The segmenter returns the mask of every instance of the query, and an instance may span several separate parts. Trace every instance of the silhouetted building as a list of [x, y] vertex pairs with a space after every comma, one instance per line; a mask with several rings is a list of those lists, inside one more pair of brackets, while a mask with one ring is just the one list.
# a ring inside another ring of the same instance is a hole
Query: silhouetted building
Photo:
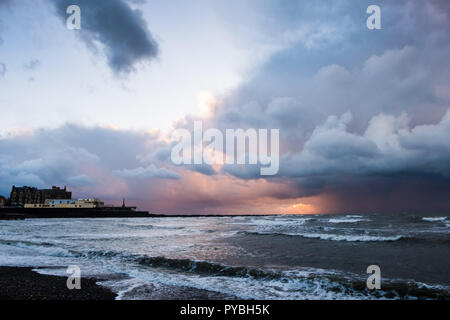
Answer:
[[5, 197], [1, 196], [0, 197], [0, 208], [4, 207], [6, 204], [7, 199]]
[[26, 204], [44, 204], [47, 199], [71, 199], [72, 193], [67, 191], [65, 186], [63, 190], [62, 189], [53, 185], [51, 189], [38, 189], [34, 187], [26, 187], [28, 186], [21, 187], [17, 187], [13, 186], [10, 197], [10, 206], [23, 206]]

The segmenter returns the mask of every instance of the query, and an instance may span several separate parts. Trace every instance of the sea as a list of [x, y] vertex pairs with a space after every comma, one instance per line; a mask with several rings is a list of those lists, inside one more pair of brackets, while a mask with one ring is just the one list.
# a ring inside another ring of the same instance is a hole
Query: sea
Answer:
[[[31, 219], [19, 221], [0, 221], [0, 266], [28, 266], [43, 274], [70, 276], [67, 272], [69, 266], [79, 266], [81, 273], [81, 287], [83, 277], [97, 277], [98, 283], [117, 293], [117, 299], [267, 299], [286, 300], [359, 299], [450, 299], [450, 216], [440, 215], [418, 215], [400, 213], [396, 214], [304, 215], [193, 217], [83, 219]], [[380, 271], [380, 289], [369, 289], [367, 284], [369, 276], [368, 267], [376, 265]]]

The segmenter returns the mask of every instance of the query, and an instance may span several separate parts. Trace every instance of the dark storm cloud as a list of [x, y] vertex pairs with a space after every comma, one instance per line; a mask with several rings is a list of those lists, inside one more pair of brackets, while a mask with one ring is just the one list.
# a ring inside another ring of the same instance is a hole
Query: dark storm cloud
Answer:
[[[353, 132], [349, 129], [353, 120], [350, 112], [339, 117], [331, 116], [322, 124], [316, 127], [309, 138], [298, 153], [285, 153], [281, 157], [279, 174], [270, 180], [286, 184], [290, 188], [271, 195], [278, 199], [282, 199], [326, 195], [334, 199], [334, 211], [344, 210], [368, 211], [388, 211], [403, 210], [419, 212], [431, 208], [442, 211], [448, 210], [450, 203], [446, 200], [450, 191], [450, 109], [437, 124], [411, 126], [409, 117], [405, 114], [395, 116], [383, 114], [373, 117], [365, 131], [361, 134]], [[221, 169], [224, 172], [245, 180], [260, 179], [259, 167], [253, 166], [226, 165]]]
[[450, 39], [447, 32], [441, 28], [449, 23], [444, 19], [433, 19], [438, 5], [446, 5], [441, 1], [429, 2], [405, 1], [381, 1], [383, 32], [374, 32], [365, 28], [366, 9], [371, 1], [333, 1], [334, 5], [330, 6], [315, 2], [283, 3], [276, 7], [277, 16], [286, 18], [281, 24], [302, 30], [310, 25], [303, 26], [302, 21], [288, 18], [295, 14], [304, 15], [307, 22], [312, 19], [323, 24], [350, 21], [342, 29], [330, 29], [326, 36], [337, 41], [330, 40], [324, 45], [305, 48], [311, 41], [323, 35], [319, 32], [301, 34], [291, 45], [272, 56], [250, 79], [239, 88], [226, 96], [216, 113], [213, 125], [221, 128], [252, 127], [281, 128], [282, 150], [298, 152], [316, 127], [324, 123], [330, 115], [339, 116], [349, 111], [353, 116], [350, 129], [362, 133], [372, 118], [382, 113], [397, 115], [406, 112], [412, 119], [412, 124], [437, 123], [449, 107], [450, 98], [448, 81], [450, 66], [445, 62], [450, 54]]
[[407, 175], [435, 176], [441, 179], [450, 179], [450, 142], [448, 138], [450, 134], [450, 112], [449, 110], [438, 124], [409, 127], [407, 115], [396, 117], [382, 114], [373, 118], [365, 132], [361, 135], [350, 132], [348, 128], [351, 120], [350, 113], [340, 117], [329, 117], [325, 124], [316, 128], [301, 152], [286, 159], [285, 165], [282, 172], [289, 176], [305, 177], [310, 176], [330, 176], [340, 174], [346, 175], [377, 176], [394, 175], [392, 176]]
[[140, 10], [130, 8], [126, 1], [120, 0], [98, 0], [94, 1], [86, 0], [51, 0], [58, 13], [65, 25], [68, 16], [65, 11], [69, 5], [78, 5], [81, 10], [81, 30], [77, 31], [87, 47], [95, 52], [100, 50], [96, 43], [97, 41], [103, 44], [110, 68], [117, 73], [128, 73], [135, 70], [137, 64], [145, 61], [149, 61], [157, 57], [159, 51], [157, 43], [149, 30]]
[[[285, 184], [290, 187], [271, 194], [274, 198], [284, 199], [322, 195], [331, 198], [336, 208], [343, 209], [353, 207], [361, 210], [378, 208], [382, 211], [416, 207], [423, 210], [430, 206], [442, 210], [450, 208], [450, 204], [444, 200], [450, 189], [450, 111], [450, 86], [448, 82], [450, 68], [446, 60], [450, 54], [449, 21], [449, 1], [420, 2], [404, 0], [394, 2], [381, 0], [383, 32], [371, 32], [365, 28], [366, 10], [371, 1], [339, 1], [328, 7], [314, 2], [286, 3], [276, 6], [276, 15], [285, 19], [277, 27], [290, 29], [293, 25], [301, 30], [303, 21], [315, 20], [329, 26], [330, 33], [325, 33], [326, 41], [315, 42], [323, 34], [313, 31], [304, 33], [289, 46], [273, 55], [249, 80], [224, 98], [211, 122], [211, 127], [228, 128], [280, 128], [280, 170], [278, 176], [266, 177], [269, 181]], [[261, 179], [258, 166], [224, 165], [221, 172], [246, 180]], [[334, 28], [333, 21], [339, 21], [345, 28]], [[290, 19], [298, 14], [305, 15], [305, 19]], [[408, 201], [408, 193], [415, 197], [413, 201]]]

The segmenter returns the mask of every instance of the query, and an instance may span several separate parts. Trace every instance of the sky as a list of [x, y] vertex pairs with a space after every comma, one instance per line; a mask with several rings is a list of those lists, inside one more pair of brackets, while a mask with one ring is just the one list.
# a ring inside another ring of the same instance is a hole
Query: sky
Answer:
[[[67, 185], [76, 197], [98, 197], [111, 204], [120, 204], [122, 200], [155, 213], [178, 214], [259, 214], [276, 213], [291, 214], [381, 212], [448, 212], [450, 208], [450, 50], [450, 3], [445, 0], [369, 0], [300, 1], [266, 0], [170, 0], [44, 0], [26, 1], [0, 0], [0, 194], [8, 196], [12, 185], [25, 185], [43, 187]], [[174, 143], [170, 138], [175, 129], [192, 130], [194, 121], [203, 121], [204, 128], [231, 129], [280, 129], [280, 170], [275, 176], [261, 176], [258, 165], [175, 165], [170, 157]], [[66, 8], [73, 3], [81, 8], [81, 31], [66, 28]], [[366, 25], [368, 5], [378, 5], [381, 9], [381, 30], [369, 30]]]

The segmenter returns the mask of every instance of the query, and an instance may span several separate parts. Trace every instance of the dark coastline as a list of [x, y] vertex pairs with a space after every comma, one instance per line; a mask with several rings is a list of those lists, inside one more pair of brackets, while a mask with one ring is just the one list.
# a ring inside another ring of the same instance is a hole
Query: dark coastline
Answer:
[[0, 208], [0, 220], [20, 220], [27, 219], [50, 218], [188, 218], [211, 217], [234, 217], [263, 216], [275, 216], [278, 214], [264, 214], [260, 215], [254, 214], [232, 214], [228, 215], [216, 214], [172, 214], [153, 214], [146, 211], [137, 211], [126, 209], [121, 209], [120, 207], [112, 209], [64, 209], [54, 208], [50, 209], [46, 208], [28, 208], [6, 207], [4, 208]]
[[100, 279], [83, 278], [81, 281], [81, 290], [69, 290], [66, 285], [67, 278], [58, 276], [42, 275], [36, 272], [32, 271], [32, 268], [22, 267], [6, 267], [0, 266], [0, 300], [115, 300], [116, 294], [107, 289], [95, 283]]
[[126, 208], [100, 208], [96, 209], [84, 208], [74, 208], [70, 209], [66, 208], [54, 208], [50, 209], [46, 208], [22, 208], [14, 207], [12, 208], [0, 208], [0, 220], [21, 219], [46, 218], [132, 218], [149, 217], [153, 216], [146, 211], [136, 211]]

